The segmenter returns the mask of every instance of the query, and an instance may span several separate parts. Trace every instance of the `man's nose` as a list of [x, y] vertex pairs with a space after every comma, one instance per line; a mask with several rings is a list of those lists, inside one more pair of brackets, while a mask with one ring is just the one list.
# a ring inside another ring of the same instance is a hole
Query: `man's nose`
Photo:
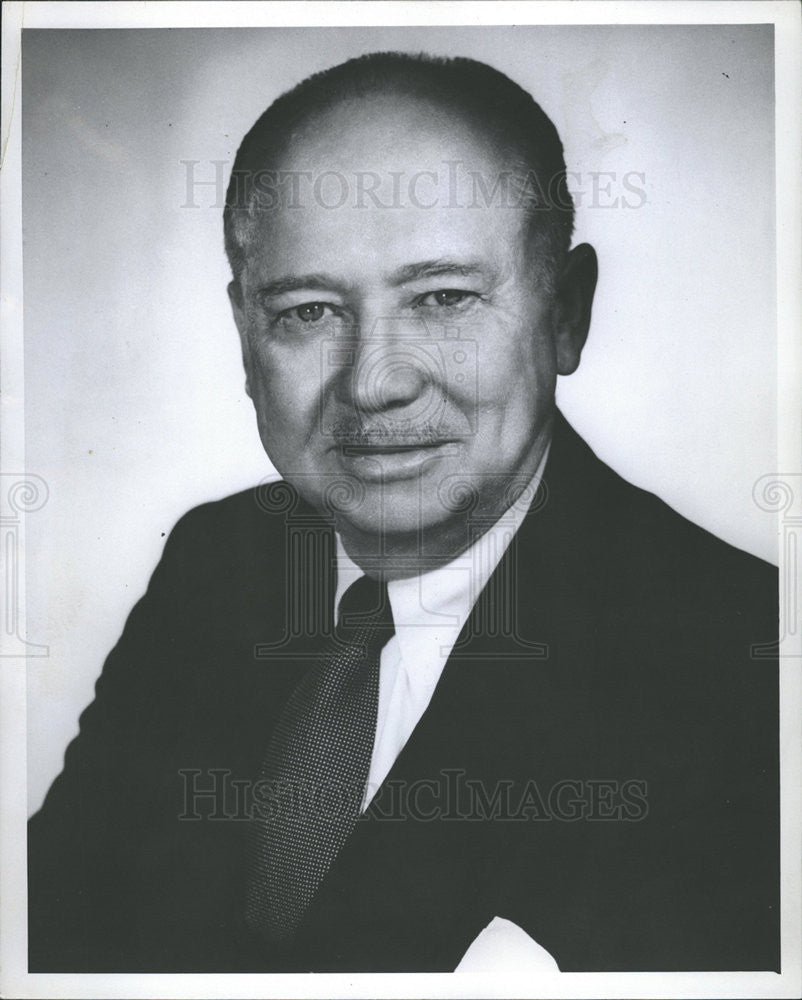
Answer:
[[361, 325], [355, 336], [348, 364], [341, 373], [340, 392], [346, 397], [345, 401], [362, 413], [381, 412], [413, 406], [425, 393], [432, 380], [430, 352], [426, 346], [426, 331], [423, 324], [412, 320], [380, 318]]

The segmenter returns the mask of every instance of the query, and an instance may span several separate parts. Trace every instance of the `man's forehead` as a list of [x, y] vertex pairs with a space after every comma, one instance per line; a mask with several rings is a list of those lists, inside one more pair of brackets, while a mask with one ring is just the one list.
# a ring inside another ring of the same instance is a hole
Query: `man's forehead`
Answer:
[[360, 211], [414, 209], [429, 211], [439, 208], [481, 210], [520, 207], [540, 195], [540, 183], [530, 166], [491, 136], [488, 130], [447, 105], [433, 100], [402, 95], [380, 94], [342, 101], [325, 112], [313, 114], [296, 127], [272, 166], [269, 197], [261, 200], [281, 209], [330, 211], [351, 206]]
[[[324, 208], [310, 187], [306, 205], [295, 210], [286, 207], [266, 214], [253, 229], [248, 249], [248, 271], [262, 283], [287, 275], [338, 274], [344, 284], [374, 279], [395, 287], [419, 278], [491, 276], [502, 270], [509, 271], [520, 254], [521, 228], [526, 224], [523, 209], [479, 205], [473, 208], [451, 206], [445, 179], [427, 178], [428, 188], [417, 184], [416, 195], [441, 201], [429, 209], [410, 204], [410, 191], [403, 191], [396, 207], [357, 207], [358, 189], [354, 184], [347, 185], [348, 203], [335, 208]], [[329, 188], [321, 188], [322, 199], [328, 198]]]
[[379, 99], [345, 103], [323, 118], [312, 119], [291, 144], [278, 166], [258, 178], [253, 208], [251, 251], [277, 243], [305, 260], [329, 256], [332, 248], [347, 253], [355, 246], [380, 250], [392, 268], [443, 257], [466, 262], [493, 251], [494, 240], [515, 238], [526, 215], [525, 177], [508, 167], [488, 143], [438, 109], [438, 115], [429, 106]]

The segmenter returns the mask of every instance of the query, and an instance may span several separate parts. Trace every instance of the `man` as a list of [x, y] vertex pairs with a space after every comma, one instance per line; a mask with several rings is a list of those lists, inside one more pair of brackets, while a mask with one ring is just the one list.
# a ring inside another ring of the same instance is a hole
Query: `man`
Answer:
[[565, 970], [778, 969], [777, 670], [753, 651], [777, 635], [776, 575], [770, 567], [727, 546], [622, 480], [598, 460], [554, 408], [555, 379], [576, 369], [589, 326], [597, 260], [587, 244], [570, 249], [573, 216], [559, 137], [533, 98], [497, 71], [477, 62], [378, 53], [308, 79], [272, 104], [244, 140], [234, 165], [225, 214], [226, 247], [234, 274], [229, 291], [261, 439], [283, 481], [190, 511], [173, 532], [144, 599], [134, 609], [29, 838], [31, 971], [450, 971], [496, 916], [513, 922]]

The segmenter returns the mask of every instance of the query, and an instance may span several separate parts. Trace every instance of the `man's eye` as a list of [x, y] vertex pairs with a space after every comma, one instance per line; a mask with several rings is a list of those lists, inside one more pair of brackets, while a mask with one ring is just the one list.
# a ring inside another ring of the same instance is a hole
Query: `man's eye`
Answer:
[[306, 323], [313, 323], [318, 321], [323, 318], [327, 308], [324, 303], [316, 302], [311, 302], [295, 307], [288, 311], [289, 315]]
[[346, 310], [338, 305], [321, 301], [311, 301], [287, 308], [275, 314], [272, 321], [275, 327], [295, 336], [309, 335], [322, 331], [329, 331], [333, 332], [342, 328], [346, 320]]
[[455, 289], [441, 289], [423, 295], [419, 301], [419, 304], [425, 306], [454, 307], [459, 305], [471, 298], [476, 298], [475, 294], [471, 292]]

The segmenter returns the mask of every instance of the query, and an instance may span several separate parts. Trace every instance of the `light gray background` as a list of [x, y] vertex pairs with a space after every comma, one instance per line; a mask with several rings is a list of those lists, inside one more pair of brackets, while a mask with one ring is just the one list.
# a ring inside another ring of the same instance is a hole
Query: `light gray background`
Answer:
[[[560, 384], [559, 400], [567, 416], [607, 462], [632, 481], [659, 494], [677, 510], [742, 548], [776, 562], [775, 521], [751, 501], [753, 482], [776, 469], [774, 171], [772, 26], [701, 27], [335, 28], [293, 29], [26, 31], [22, 59], [26, 466], [50, 485], [49, 503], [27, 519], [28, 639], [50, 645], [50, 657], [29, 661], [29, 803], [38, 807], [129, 608], [143, 591], [170, 527], [189, 506], [252, 485], [270, 472], [243, 384], [236, 333], [228, 310], [220, 212], [214, 187], [199, 187], [187, 209], [185, 160], [197, 160], [196, 179], [214, 180], [213, 160], [231, 162], [244, 132], [277, 94], [310, 73], [363, 52], [388, 48], [473, 56], [494, 64], [530, 90], [552, 118], [564, 141], [568, 167], [581, 194], [576, 238], [596, 245], [602, 268], [590, 339], [580, 371]], [[622, 176], [645, 174], [646, 203], [637, 208], [608, 207], [622, 193]], [[610, 193], [593, 201], [592, 171], [613, 172]]]

